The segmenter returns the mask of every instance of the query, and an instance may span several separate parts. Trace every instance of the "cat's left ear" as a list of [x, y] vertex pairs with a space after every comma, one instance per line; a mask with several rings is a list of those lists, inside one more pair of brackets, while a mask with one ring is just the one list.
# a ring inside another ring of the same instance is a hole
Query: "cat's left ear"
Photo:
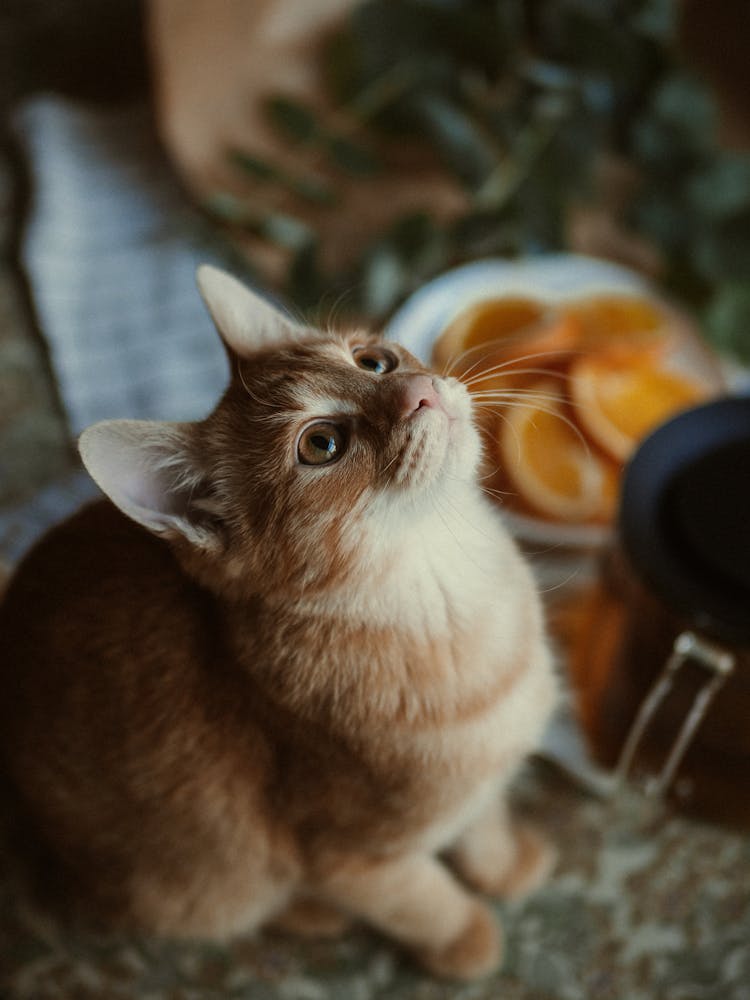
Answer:
[[247, 357], [261, 349], [299, 336], [304, 330], [264, 299], [249, 289], [228, 273], [209, 265], [201, 265], [197, 272], [197, 283], [205, 303], [225, 344], [240, 357]]
[[89, 473], [100, 488], [124, 514], [153, 533], [170, 540], [185, 539], [198, 549], [215, 549], [220, 541], [217, 529], [218, 516], [208, 501], [205, 478], [191, 456], [191, 425], [134, 420], [107, 420], [94, 425], [83, 432], [78, 443], [80, 455]]

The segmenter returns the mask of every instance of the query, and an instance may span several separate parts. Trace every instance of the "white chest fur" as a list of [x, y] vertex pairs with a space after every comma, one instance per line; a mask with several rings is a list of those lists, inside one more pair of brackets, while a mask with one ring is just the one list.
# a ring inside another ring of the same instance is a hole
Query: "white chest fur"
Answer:
[[[538, 594], [529, 568], [501, 522], [498, 512], [473, 489], [442, 499], [416, 519], [411, 511], [402, 526], [393, 514], [385, 522], [384, 537], [370, 536], [371, 585], [363, 587], [354, 599], [359, 616], [377, 626], [398, 629], [446, 651], [439, 695], [457, 708], [453, 722], [422, 733], [423, 750], [457, 766], [468, 758], [522, 756], [537, 744], [558, 692], [545, 637]], [[464, 711], [467, 705], [476, 705], [476, 711]]]

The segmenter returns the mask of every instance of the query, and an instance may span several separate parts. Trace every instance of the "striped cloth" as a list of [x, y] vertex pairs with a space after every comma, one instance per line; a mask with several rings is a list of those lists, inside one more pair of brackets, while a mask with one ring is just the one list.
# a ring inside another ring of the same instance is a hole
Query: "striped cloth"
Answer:
[[31, 284], [40, 327], [47, 340], [71, 430], [75, 434], [97, 420], [110, 417], [138, 417], [182, 420], [203, 416], [215, 402], [226, 379], [226, 358], [194, 284], [195, 266], [216, 254], [199, 241], [197, 218], [182, 199], [156, 143], [147, 111], [142, 107], [99, 111], [45, 96], [22, 107], [15, 124], [28, 159], [33, 203], [22, 241], [22, 259]]
[[[182, 420], [202, 418], [216, 402], [227, 380], [226, 357], [195, 285], [196, 265], [205, 261], [221, 264], [224, 253], [194, 210], [186, 203], [157, 143], [148, 109], [141, 105], [112, 109], [83, 106], [58, 97], [42, 96], [21, 105], [12, 122], [27, 161], [32, 201], [22, 236], [21, 259], [31, 287], [38, 323], [47, 343], [72, 435], [98, 420], [119, 417]], [[97, 490], [81, 472], [54, 483], [22, 507], [0, 513], [0, 559], [14, 563], [43, 530], [66, 515]]]

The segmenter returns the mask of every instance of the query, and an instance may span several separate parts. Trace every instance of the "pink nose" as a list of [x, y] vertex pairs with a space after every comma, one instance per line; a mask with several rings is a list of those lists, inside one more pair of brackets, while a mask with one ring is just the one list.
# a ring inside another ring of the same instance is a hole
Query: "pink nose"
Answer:
[[408, 378], [405, 382], [401, 400], [402, 416], [406, 418], [422, 408], [443, 409], [442, 403], [434, 387], [432, 378], [425, 375], [415, 375]]

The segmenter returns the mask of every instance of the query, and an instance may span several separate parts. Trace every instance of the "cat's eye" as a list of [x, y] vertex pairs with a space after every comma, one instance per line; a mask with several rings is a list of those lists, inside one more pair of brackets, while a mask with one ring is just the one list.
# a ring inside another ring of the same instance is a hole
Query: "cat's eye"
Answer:
[[392, 371], [398, 364], [397, 358], [391, 352], [384, 348], [376, 346], [354, 348], [353, 356], [356, 363], [360, 368], [370, 371], [376, 374], [383, 374]]
[[305, 429], [299, 439], [297, 447], [297, 454], [299, 462], [306, 465], [321, 465], [338, 460], [346, 450], [347, 438], [345, 431], [341, 426], [327, 422], [319, 422]]

